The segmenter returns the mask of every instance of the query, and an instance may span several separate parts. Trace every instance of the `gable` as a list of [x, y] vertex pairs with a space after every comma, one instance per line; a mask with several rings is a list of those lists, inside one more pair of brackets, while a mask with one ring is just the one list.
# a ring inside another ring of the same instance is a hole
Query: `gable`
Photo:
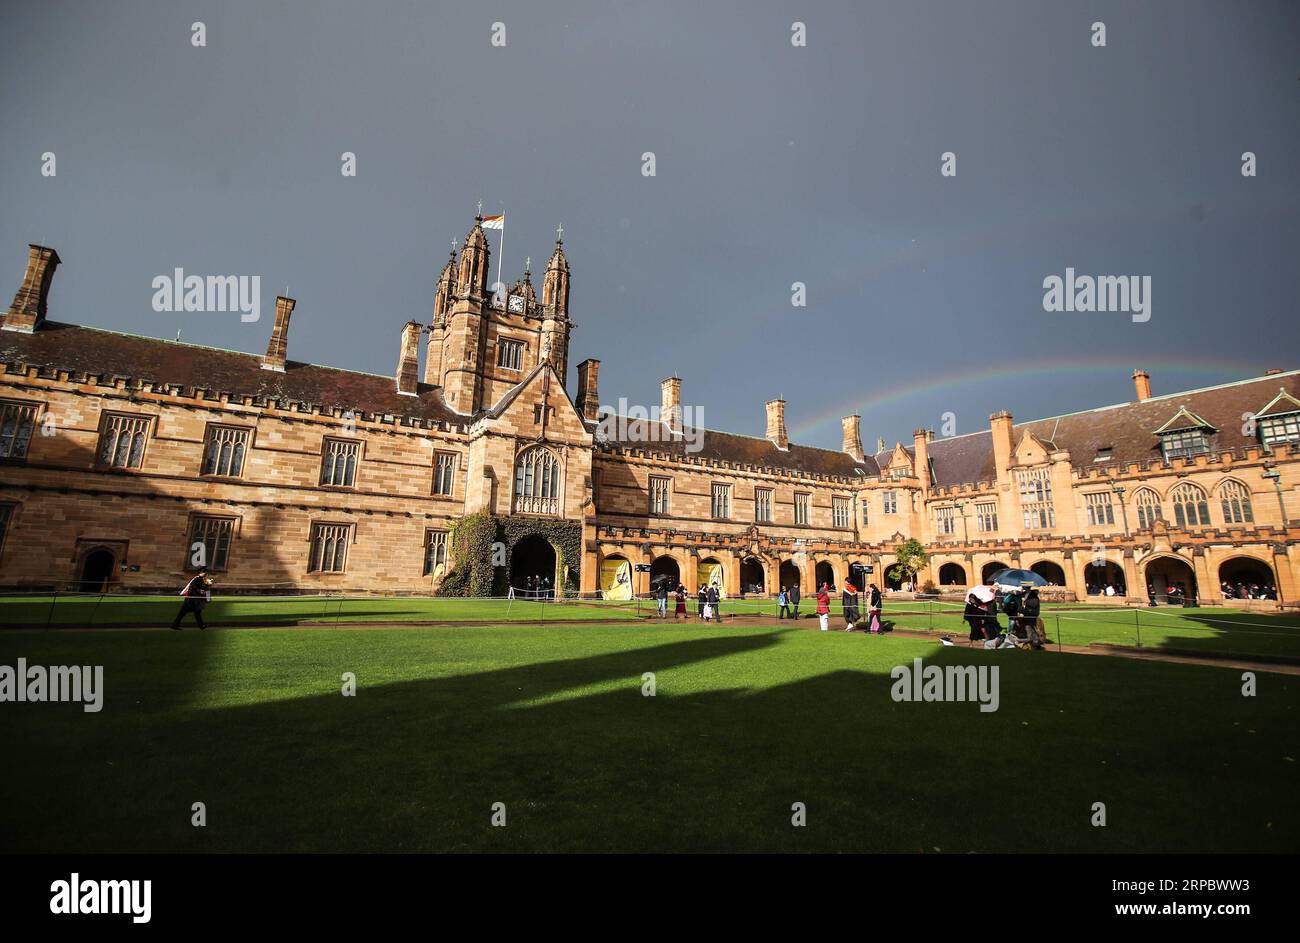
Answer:
[[475, 422], [471, 431], [475, 433], [488, 430], [520, 438], [537, 439], [543, 436], [549, 441], [578, 445], [592, 445], [593, 438], [569, 397], [566, 389], [549, 361], [543, 361]]
[[1026, 431], [1022, 436], [1020, 441], [1015, 450], [1015, 459], [1018, 464], [1032, 465], [1046, 462], [1048, 458], [1048, 449], [1037, 437], [1033, 432]]

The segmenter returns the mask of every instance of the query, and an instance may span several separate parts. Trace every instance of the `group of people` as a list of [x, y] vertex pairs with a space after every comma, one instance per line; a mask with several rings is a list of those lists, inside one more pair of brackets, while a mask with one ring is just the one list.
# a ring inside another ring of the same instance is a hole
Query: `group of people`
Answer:
[[[718, 584], [714, 582], [706, 587], [700, 586], [696, 595], [698, 618], [702, 621], [721, 621], [720, 604], [721, 596]], [[683, 584], [678, 583], [673, 593], [675, 601], [674, 618], [683, 617], [689, 621], [689, 615], [687, 605], [687, 593]], [[655, 591], [658, 613], [661, 618], [666, 618], [669, 593], [669, 581], [660, 581]]]
[[[841, 593], [842, 612], [846, 623], [844, 631], [853, 631], [861, 618], [859, 589], [849, 580], [844, 586]], [[881, 628], [882, 596], [877, 586], [870, 584], [866, 593], [868, 632], [879, 635]], [[778, 594], [779, 618], [798, 618], [799, 589], [796, 584], [788, 588], [782, 587]], [[816, 599], [816, 609], [821, 631], [829, 631], [831, 588], [828, 583], [823, 582], [819, 588]]]
[[[995, 645], [1008, 633], [1027, 642], [1034, 649], [1043, 649], [1044, 636], [1039, 627], [1041, 603], [1037, 589], [1030, 587], [1022, 591], [1008, 588], [1000, 599], [996, 594], [986, 602], [973, 593], [967, 595], [963, 616], [970, 626], [969, 640], [991, 642]], [[1004, 629], [998, 619], [999, 609], [1008, 616], [1008, 626]]]
[[1235, 585], [1225, 580], [1221, 585], [1221, 591], [1224, 599], [1277, 600], [1277, 593], [1275, 587], [1270, 584], [1264, 584], [1252, 583], [1248, 585], [1238, 581]]
[[1168, 606], [1182, 606], [1186, 607], [1195, 605], [1195, 596], [1189, 596], [1182, 584], [1175, 583], [1168, 586], [1164, 594], [1158, 594], [1152, 584], [1148, 584], [1148, 590], [1149, 606], [1156, 607], [1162, 598]]
[[532, 599], [554, 599], [554, 592], [551, 580], [547, 577], [533, 575], [526, 578], [524, 587], [520, 590], [516, 591], [515, 587], [511, 586], [508, 595], [512, 598], [522, 595], [523, 598]]
[[1114, 584], [1109, 583], [1105, 584], [1087, 584], [1087, 595], [1103, 595], [1109, 597], [1113, 597], [1124, 594], [1122, 589], [1117, 590]]

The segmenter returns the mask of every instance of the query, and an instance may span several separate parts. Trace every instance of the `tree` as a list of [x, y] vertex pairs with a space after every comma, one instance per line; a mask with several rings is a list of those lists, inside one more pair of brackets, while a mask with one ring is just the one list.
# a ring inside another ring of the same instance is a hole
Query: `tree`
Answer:
[[929, 559], [922, 544], [916, 538], [908, 538], [896, 548], [897, 563], [890, 570], [888, 575], [892, 578], [901, 582], [905, 580], [912, 583], [915, 588], [916, 575], [928, 565]]

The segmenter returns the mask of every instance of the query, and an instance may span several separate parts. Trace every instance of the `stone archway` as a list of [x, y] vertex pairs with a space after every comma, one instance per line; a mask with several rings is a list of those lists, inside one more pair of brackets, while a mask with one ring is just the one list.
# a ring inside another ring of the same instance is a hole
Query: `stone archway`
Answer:
[[[1236, 556], [1223, 561], [1218, 568], [1220, 584], [1227, 583], [1233, 592], [1232, 598], [1250, 598], [1253, 586], [1262, 590], [1268, 588], [1272, 589], [1274, 598], [1276, 597], [1277, 583], [1273, 570], [1268, 564], [1254, 557]], [[1246, 596], [1242, 597], [1239, 591], [1244, 591]]]
[[677, 586], [682, 583], [680, 567], [676, 558], [666, 554], [656, 558], [651, 564], [649, 576], [650, 589], [653, 595], [661, 583], [667, 583], [669, 592], [675, 591]]
[[1085, 568], [1085, 591], [1087, 595], [1108, 595], [1106, 591], [1107, 587], [1113, 588], [1115, 597], [1123, 597], [1127, 595], [1127, 583], [1122, 565], [1106, 559], [1097, 559], [1089, 562]]
[[1169, 603], [1169, 590], [1177, 588], [1186, 599], [1195, 600], [1198, 594], [1195, 572], [1191, 564], [1181, 558], [1169, 556], [1159, 556], [1147, 562], [1144, 568], [1148, 585], [1148, 594], [1158, 603]]
[[1042, 560], [1031, 565], [1030, 570], [1046, 579], [1049, 585], [1055, 587], [1065, 587], [1066, 583], [1064, 569], [1058, 564], [1049, 560]]
[[106, 592], [116, 576], [117, 561], [115, 552], [108, 547], [98, 546], [87, 551], [82, 559], [78, 576], [80, 591], [87, 593], [99, 593]]
[[788, 589], [794, 587], [802, 587], [802, 575], [798, 566], [793, 561], [787, 560], [781, 562], [779, 568], [779, 585]]
[[748, 593], [765, 594], [766, 590], [766, 576], [762, 562], [754, 556], [748, 556], [741, 561], [740, 574], [741, 590], [742, 594]]
[[938, 573], [938, 581], [941, 586], [967, 586], [966, 570], [960, 564], [949, 562], [940, 566]]
[[1000, 561], [991, 561], [983, 566], [981, 570], [981, 582], [986, 585], [990, 583], [992, 576], [999, 571], [1005, 569], [1009, 568], [1008, 564]]
[[819, 591], [823, 584], [828, 585], [833, 591], [836, 587], [836, 583], [833, 565], [828, 561], [819, 561], [815, 567], [815, 580], [816, 586]]
[[558, 580], [557, 565], [557, 555], [554, 548], [545, 537], [535, 534], [522, 538], [511, 550], [511, 567], [510, 584], [516, 595], [551, 598], [555, 595]]

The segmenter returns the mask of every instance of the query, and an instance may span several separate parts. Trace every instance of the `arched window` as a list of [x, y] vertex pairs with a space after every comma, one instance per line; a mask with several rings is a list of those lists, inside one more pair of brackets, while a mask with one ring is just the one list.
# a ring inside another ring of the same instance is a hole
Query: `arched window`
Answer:
[[519, 513], [544, 514], [557, 514], [559, 510], [559, 497], [561, 472], [560, 463], [554, 454], [545, 448], [537, 447], [522, 453], [516, 461], [515, 488], [515, 511]]
[[1253, 523], [1253, 513], [1251, 505], [1250, 492], [1240, 483], [1232, 479], [1223, 484], [1219, 491], [1225, 523]]
[[1180, 527], [1204, 526], [1209, 524], [1208, 502], [1205, 492], [1197, 486], [1189, 482], [1182, 482], [1174, 488], [1171, 495], [1174, 504], [1175, 522]]
[[1138, 491], [1135, 497], [1135, 504], [1138, 513], [1139, 529], [1147, 529], [1153, 527], [1156, 522], [1162, 519], [1160, 495], [1150, 489], [1145, 488]]

